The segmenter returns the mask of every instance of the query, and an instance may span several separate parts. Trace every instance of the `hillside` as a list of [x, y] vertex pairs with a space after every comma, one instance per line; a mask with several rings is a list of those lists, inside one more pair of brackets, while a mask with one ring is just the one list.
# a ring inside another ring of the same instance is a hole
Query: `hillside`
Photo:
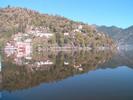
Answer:
[[[90, 47], [94, 48], [101, 47], [110, 47], [114, 44], [112, 39], [107, 35], [102, 32], [98, 32], [93, 26], [79, 22], [76, 22], [60, 16], [55, 16], [46, 14], [42, 14], [36, 11], [31, 10], [24, 8], [6, 7], [8, 8], [0, 8], [0, 41], [1, 45], [5, 44], [8, 40], [9, 43], [9, 40], [12, 41], [16, 34], [21, 34], [22, 37], [21, 41], [22, 41], [26, 38], [30, 38], [31, 39], [34, 46], [36, 46], [39, 44], [40, 47], [57, 46], [61, 47], [65, 46], [76, 47]], [[24, 37], [22, 34], [24, 34], [28, 36], [29, 37]]]

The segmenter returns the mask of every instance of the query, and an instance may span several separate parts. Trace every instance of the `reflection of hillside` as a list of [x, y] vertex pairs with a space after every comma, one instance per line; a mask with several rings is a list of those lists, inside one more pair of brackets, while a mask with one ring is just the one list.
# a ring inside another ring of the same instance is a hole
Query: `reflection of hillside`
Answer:
[[[84, 51], [80, 52], [65, 52], [51, 53], [47, 53], [41, 54], [37, 56], [33, 55], [33, 59], [28, 61], [30, 63], [19, 66], [21, 65], [16, 65], [15, 63], [11, 63], [11, 61], [7, 60], [4, 63], [4, 67], [2, 71], [3, 78], [2, 82], [3, 81], [2, 85], [3, 89], [8, 90], [14, 90], [32, 87], [37, 85], [41, 83], [45, 83], [58, 81], [74, 75], [84, 73], [89, 71], [94, 70], [99, 66], [106, 62], [107, 61], [111, 58], [112, 54], [110, 51], [91, 51], [89, 52]], [[52, 62], [54, 63], [50, 65], [46, 65], [42, 64], [41, 66], [37, 66], [36, 63], [43, 62], [45, 62], [47, 59]], [[83, 70], [80, 70], [81, 69]]]
[[109, 68], [115, 68], [119, 66], [126, 66], [133, 69], [133, 52], [131, 51], [121, 51], [119, 52], [115, 55], [107, 62], [103, 65], [101, 66], [104, 68], [109, 67], [107, 68], [111, 67]]
[[0, 71], [0, 90], [2, 87], [2, 75]]

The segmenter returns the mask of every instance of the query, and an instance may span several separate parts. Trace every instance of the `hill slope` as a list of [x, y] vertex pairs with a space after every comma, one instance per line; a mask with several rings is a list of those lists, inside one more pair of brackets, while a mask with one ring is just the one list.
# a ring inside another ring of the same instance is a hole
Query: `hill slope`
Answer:
[[65, 45], [80, 47], [94, 47], [92, 48], [103, 46], [111, 46], [114, 44], [112, 39], [108, 37], [108, 36], [101, 32], [98, 32], [95, 28], [91, 26], [80, 22], [76, 22], [63, 17], [50, 15], [46, 14], [40, 14], [39, 12], [31, 10], [24, 8], [13, 8], [15, 7], [9, 8], [10, 7], [6, 8], [1, 8], [0, 11], [0, 40], [1, 44], [8, 42], [5, 40], [10, 40], [11, 38], [12, 37], [19, 32], [19, 33], [26, 34], [24, 33], [29, 33], [29, 30], [36, 34], [40, 32], [45, 34], [46, 36], [46, 33], [50, 33], [54, 35], [48, 39], [45, 37], [42, 38], [37, 36], [30, 35], [30, 37], [33, 41], [33, 39], [37, 42], [36, 40], [43, 40], [39, 42], [41, 43], [50, 45], [53, 44], [57, 46], [67, 46]]

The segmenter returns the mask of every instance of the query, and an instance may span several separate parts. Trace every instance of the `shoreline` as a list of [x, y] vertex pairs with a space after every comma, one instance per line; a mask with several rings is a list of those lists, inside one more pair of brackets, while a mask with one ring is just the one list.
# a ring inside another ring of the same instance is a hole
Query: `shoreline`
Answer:
[[104, 50], [102, 51], [107, 50], [116, 50], [116, 48], [112, 47], [99, 47], [95, 48], [85, 47], [51, 47], [47, 48], [43, 48], [37, 49], [32, 49], [34, 52], [34, 50], [41, 51], [74, 51], [83, 50], [88, 51], [95, 50], [100, 50], [100, 51]]

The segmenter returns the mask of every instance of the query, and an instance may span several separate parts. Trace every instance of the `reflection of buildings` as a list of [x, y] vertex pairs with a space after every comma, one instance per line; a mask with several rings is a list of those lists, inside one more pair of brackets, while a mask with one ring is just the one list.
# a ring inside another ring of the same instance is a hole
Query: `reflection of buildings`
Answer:
[[69, 62], [65, 62], [64, 60], [64, 65], [69, 65]]
[[38, 69], [40, 68], [41, 70], [41, 67], [44, 67], [44, 69], [48, 67], [46, 66], [50, 66], [54, 64], [54, 62], [53, 62], [49, 59], [48, 55], [46, 56], [41, 57], [44, 59], [40, 60], [42, 59], [36, 59], [39, 55], [34, 56], [36, 57], [31, 56], [32, 54], [31, 46], [30, 41], [31, 40], [26, 40], [26, 42], [16, 42], [15, 46], [16, 48], [17, 49], [8, 50], [6, 47], [5, 52], [6, 56], [11, 58], [11, 60], [14, 60], [12, 62], [18, 65], [23, 65], [27, 66], [32, 69]]
[[5, 48], [5, 53], [7, 57], [13, 57], [13, 58], [17, 65], [18, 64], [20, 64], [18, 65], [23, 64], [23, 58], [28, 59], [28, 60], [31, 59], [31, 52], [32, 54], [31, 46], [29, 42], [17, 42], [15, 45], [15, 49]]
[[45, 61], [36, 62], [38, 68], [39, 67], [43, 65], [52, 65], [54, 63], [48, 60], [47, 60]]
[[12, 56], [10, 55], [14, 54], [16, 48], [15, 47], [12, 43], [7, 43], [5, 48], [4, 49], [5, 52], [7, 56]]
[[[14, 56], [18, 61], [15, 62], [20, 63], [22, 64], [17, 64], [15, 65], [11, 60], [11, 64], [10, 62], [4, 62], [7, 63], [5, 68], [4, 66], [3, 69], [2, 79], [3, 87], [8, 90], [22, 89], [25, 88], [32, 87], [44, 82], [48, 83], [49, 82], [53, 82], [64, 79], [77, 74], [80, 74], [94, 70], [95, 70], [101, 66], [104, 63], [111, 57], [110, 52], [107, 53], [102, 51], [103, 52], [97, 52], [75, 53], [60, 53], [60, 52], [56, 54], [55, 53], [45, 52], [45, 54], [43, 54], [37, 55], [39, 54], [34, 55], [34, 58], [32, 55], [32, 59], [26, 60], [26, 57], [19, 57]], [[23, 65], [25, 66], [20, 66]], [[81, 55], [82, 54], [84, 55]], [[11, 80], [13, 81], [10, 81]]]
[[31, 59], [31, 52], [32, 54], [30, 43], [26, 43], [18, 42], [20, 43], [16, 43], [16, 49], [10, 49], [6, 48], [5, 51], [6, 56], [9, 57], [13, 57], [13, 58], [15, 62], [15, 63], [20, 65], [23, 64], [23, 58], [27, 59], [27, 60]]
[[81, 64], [77, 65], [74, 64], [74, 68], [80, 70], [78, 71], [83, 71], [82, 65]]
[[11, 50], [11, 53], [9, 49], [8, 52], [5, 52], [7, 57], [11, 57], [13, 61], [12, 62], [18, 65], [24, 65], [30, 67], [32, 69], [33, 68], [37, 68], [37, 69], [42, 67], [49, 66], [53, 65], [54, 64], [47, 56], [43, 56], [43, 59], [42, 60], [38, 59], [34, 59], [38, 57], [37, 55], [35, 58], [31, 56], [32, 54], [31, 47], [30, 46], [30, 42], [29, 44], [21, 42], [18, 42], [16, 45], [17, 49], [16, 49], [12, 52]]
[[28, 64], [29, 67], [32, 72], [34, 72], [38, 70], [42, 70], [42, 71], [46, 70], [47, 71], [51, 69], [51, 67], [55, 64], [53, 62], [49, 60], [44, 60], [46, 61], [35, 61], [34, 63], [30, 64]]

